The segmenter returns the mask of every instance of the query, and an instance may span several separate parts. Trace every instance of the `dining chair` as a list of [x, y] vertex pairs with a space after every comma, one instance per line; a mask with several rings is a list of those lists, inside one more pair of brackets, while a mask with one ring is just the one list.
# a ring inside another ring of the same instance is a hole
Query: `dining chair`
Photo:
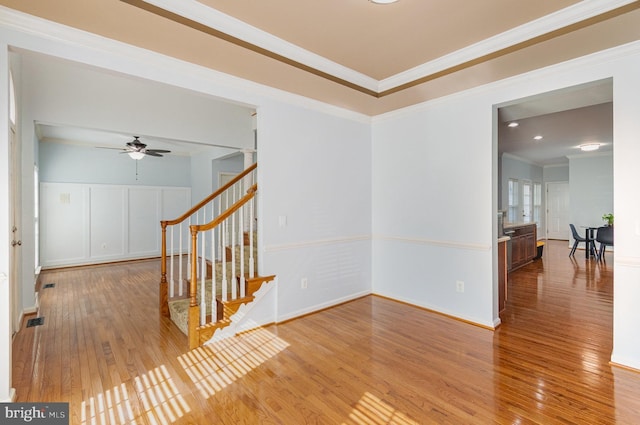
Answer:
[[604, 254], [607, 246], [613, 246], [613, 226], [604, 226], [597, 229], [596, 242], [600, 242], [600, 248], [598, 251], [597, 260], [599, 261], [604, 258]]
[[572, 234], [574, 241], [574, 243], [571, 250], [569, 254], [570, 257], [574, 255], [579, 243], [583, 242], [587, 243], [587, 239], [584, 237], [580, 236], [575, 227], [573, 224], [569, 224]]

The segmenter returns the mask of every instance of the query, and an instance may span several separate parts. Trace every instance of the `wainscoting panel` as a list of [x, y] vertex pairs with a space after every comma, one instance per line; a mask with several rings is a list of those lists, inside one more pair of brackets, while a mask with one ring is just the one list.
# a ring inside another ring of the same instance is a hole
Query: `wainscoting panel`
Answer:
[[144, 256], [152, 255], [159, 252], [160, 248], [161, 233], [159, 225], [160, 221], [160, 191], [153, 188], [130, 188], [128, 191], [129, 209], [128, 207], [129, 216], [128, 237], [130, 254], [134, 254]]
[[89, 227], [88, 218], [89, 192], [88, 188], [81, 185], [64, 185], [52, 183], [42, 183], [40, 190], [40, 227], [41, 265], [54, 264], [64, 264], [84, 261], [88, 257]]
[[122, 258], [125, 253], [125, 234], [124, 230], [126, 206], [126, 200], [124, 196], [126, 192], [125, 188], [114, 186], [94, 186], [90, 188], [90, 203], [89, 207], [90, 215], [90, 258], [105, 261], [113, 259]]
[[165, 187], [87, 184], [61, 183], [41, 183], [41, 227], [40, 231], [41, 263], [43, 268], [97, 263], [160, 256], [160, 219], [174, 219], [191, 207], [191, 189], [186, 187]]

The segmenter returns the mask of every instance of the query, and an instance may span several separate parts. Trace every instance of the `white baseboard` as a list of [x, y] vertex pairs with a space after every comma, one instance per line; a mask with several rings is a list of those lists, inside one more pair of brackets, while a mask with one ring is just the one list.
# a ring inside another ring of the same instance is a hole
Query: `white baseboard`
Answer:
[[0, 403], [8, 403], [15, 402], [17, 396], [16, 392], [14, 388], [12, 388], [10, 389], [9, 398], [5, 400], [0, 400]]
[[322, 310], [328, 308], [350, 301], [372, 294], [373, 293], [369, 290], [364, 291], [348, 295], [339, 299], [335, 299], [325, 303], [314, 305], [314, 306], [292, 312], [282, 316], [277, 317], [276, 323], [280, 323], [286, 321]]
[[32, 306], [34, 307], [31, 307], [23, 309], [22, 315], [36, 314], [38, 310], [38, 307], [36, 306]]

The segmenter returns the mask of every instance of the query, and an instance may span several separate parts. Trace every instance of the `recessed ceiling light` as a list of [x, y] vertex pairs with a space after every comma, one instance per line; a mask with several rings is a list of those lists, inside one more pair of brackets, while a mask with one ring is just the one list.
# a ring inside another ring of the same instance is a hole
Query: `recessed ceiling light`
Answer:
[[517, 122], [511, 122], [507, 125], [509, 126], [507, 127], [514, 128], [519, 126], [519, 123]]
[[579, 146], [582, 151], [586, 151], [586, 152], [598, 150], [600, 146], [600, 144], [598, 143], [588, 143]]
[[399, 0], [371, 0], [369, 1], [378, 4], [388, 4], [397, 2]]
[[534, 137], [535, 138], [533, 139], [538, 141], [543, 139], [543, 137], [544, 136], [538, 135]]

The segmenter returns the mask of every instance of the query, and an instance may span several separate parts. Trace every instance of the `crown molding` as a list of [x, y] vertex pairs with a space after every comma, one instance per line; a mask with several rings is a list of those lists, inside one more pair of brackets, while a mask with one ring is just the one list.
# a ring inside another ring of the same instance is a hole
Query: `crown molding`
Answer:
[[504, 152], [502, 155], [503, 160], [505, 158], [518, 161], [524, 163], [542, 168], [543, 166], [539, 164], [529, 160], [510, 153]]
[[[212, 29], [223, 33], [298, 63], [309, 67], [373, 92], [378, 92], [378, 80], [337, 63], [244, 22], [195, 0], [140, 0], [140, 1], [173, 13], [187, 19], [204, 25]], [[134, 1], [123, 0], [130, 3]]]
[[0, 39], [13, 48], [47, 55], [95, 67], [191, 90], [216, 97], [234, 104], [251, 108], [259, 107], [268, 101], [275, 101], [298, 106], [361, 123], [370, 124], [371, 120], [370, 116], [306, 97], [228, 74], [125, 43], [41, 18], [0, 5]]
[[566, 27], [568, 32], [572, 31], [571, 26], [637, 2], [637, 0], [585, 0], [548, 15], [413, 68], [384, 79], [378, 80], [339, 64], [266, 32], [194, 0], [121, 0], [137, 6], [143, 3], [158, 8], [250, 44], [249, 48], [259, 53], [265, 54], [261, 49], [276, 54], [274, 58], [376, 97], [381, 97], [430, 80], [464, 67], [505, 54], [509, 48], [524, 48], [528, 42], [538, 42], [544, 36], [559, 32]]
[[627, 5], [635, 2], [635, 0], [585, 0], [556, 12], [507, 31], [436, 59], [385, 79], [379, 81], [378, 91], [382, 92], [392, 90], [426, 77], [469, 62], [549, 33]]

